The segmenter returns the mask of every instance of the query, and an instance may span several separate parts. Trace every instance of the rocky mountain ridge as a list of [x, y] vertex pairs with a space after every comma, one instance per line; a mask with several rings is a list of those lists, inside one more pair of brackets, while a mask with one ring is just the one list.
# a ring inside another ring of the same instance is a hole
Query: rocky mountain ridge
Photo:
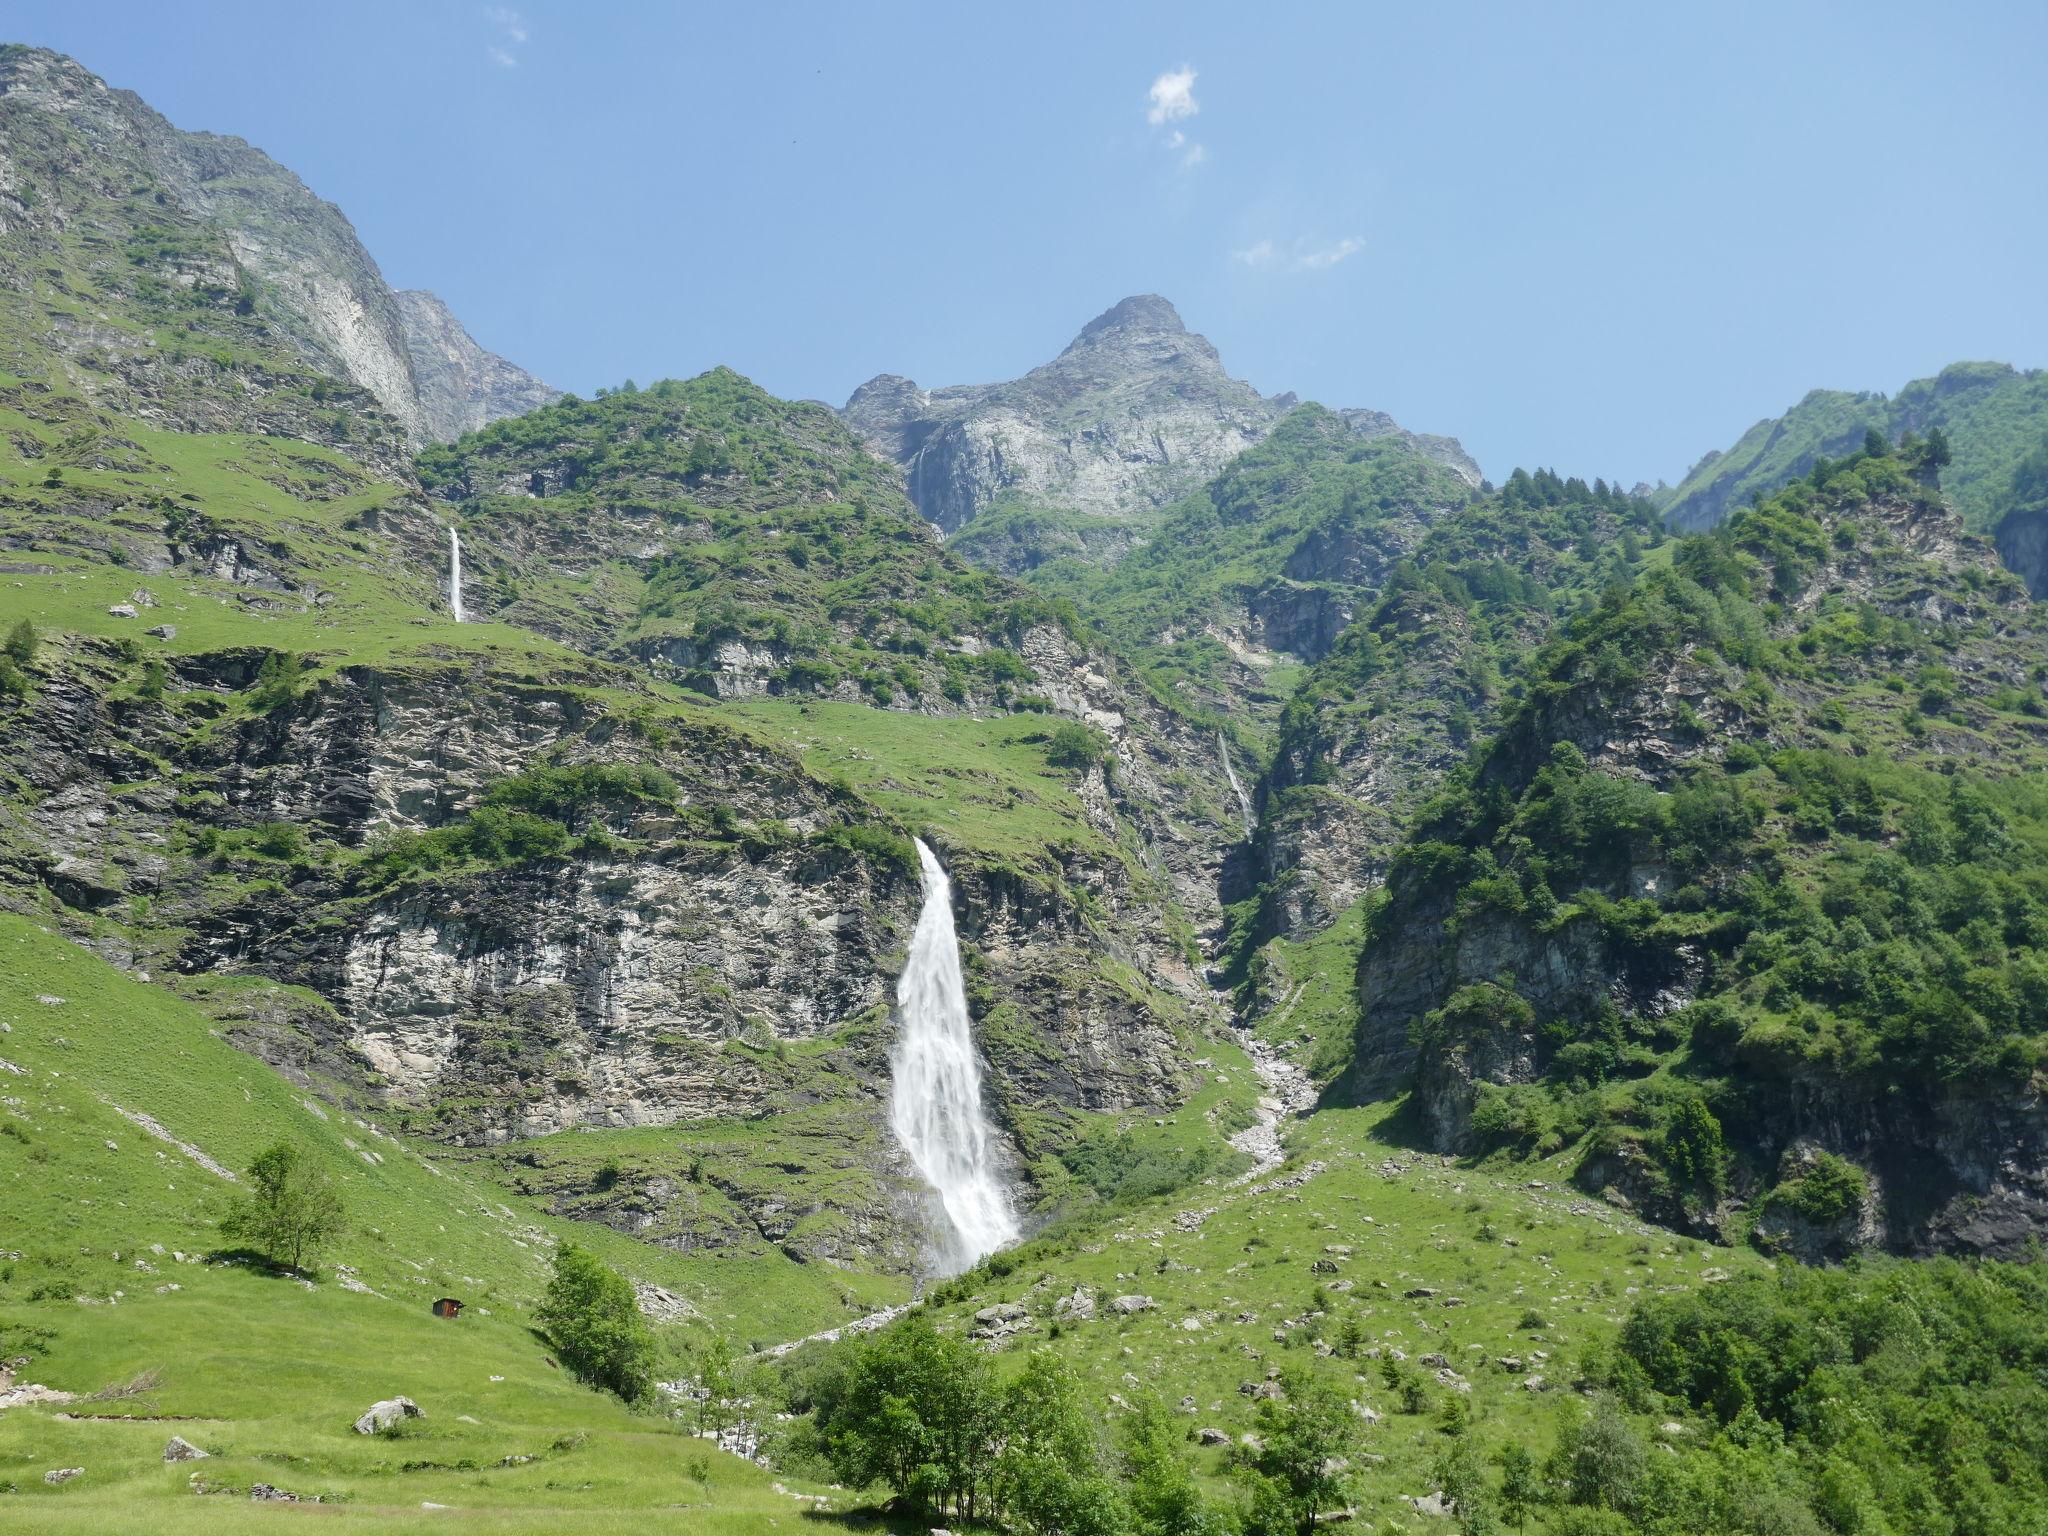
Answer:
[[1955, 460], [1944, 472], [1944, 484], [1972, 530], [1991, 531], [2008, 508], [2011, 478], [2019, 460], [2048, 440], [2048, 374], [1990, 361], [1952, 363], [1935, 377], [1911, 381], [1894, 394], [1814, 389], [1783, 415], [1758, 422], [1731, 447], [1706, 453], [1659, 501], [1669, 521], [1691, 532], [1717, 525], [1758, 495], [1770, 495], [1788, 482], [1811, 471], [1817, 459], [1847, 457], [1862, 446], [1866, 432], [1874, 431], [1887, 441], [1940, 429], [1950, 441]]
[[[1151, 532], [1159, 509], [1194, 489], [1267, 433], [1299, 401], [1292, 395], [1268, 397], [1227, 373], [1213, 344], [1186, 328], [1174, 306], [1155, 294], [1128, 297], [1087, 324], [1059, 357], [1012, 382], [925, 390], [900, 376], [882, 375], [859, 388], [843, 408], [845, 418], [871, 447], [902, 468], [908, 493], [921, 513], [983, 564], [1014, 573], [1063, 555], [1109, 564]], [[1344, 412], [1348, 427], [1360, 437], [1392, 436], [1411, 443], [1476, 486], [1480, 473], [1454, 440], [1410, 435], [1380, 412]]]
[[[145, 185], [122, 187], [123, 194], [150, 193], [144, 221], [171, 207], [222, 237], [230, 264], [216, 277], [231, 292], [247, 286], [249, 306], [261, 306], [307, 366], [365, 389], [416, 443], [450, 438], [484, 421], [541, 403], [555, 393], [513, 365], [481, 349], [432, 295], [400, 296], [390, 288], [341, 210], [313, 195], [297, 177], [241, 138], [178, 130], [133, 93], [114, 89], [74, 61], [46, 50], [9, 45], [0, 54], [0, 115], [9, 148], [0, 160], [0, 187], [22, 232], [57, 235], [66, 227], [74, 183], [92, 183], [114, 164], [130, 168]], [[199, 273], [171, 279], [190, 287]]]

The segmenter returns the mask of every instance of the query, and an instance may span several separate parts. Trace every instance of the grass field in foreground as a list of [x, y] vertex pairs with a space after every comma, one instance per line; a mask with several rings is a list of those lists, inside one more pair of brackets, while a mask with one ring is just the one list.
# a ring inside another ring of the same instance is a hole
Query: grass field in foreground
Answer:
[[[845, 1318], [856, 1278], [781, 1259], [697, 1260], [635, 1243], [606, 1229], [549, 1220], [373, 1127], [314, 1101], [218, 1036], [195, 1006], [125, 975], [25, 919], [0, 917], [0, 1357], [31, 1356], [19, 1379], [86, 1396], [135, 1385], [136, 1391], [69, 1409], [115, 1419], [68, 1419], [47, 1405], [0, 1412], [0, 1521], [9, 1529], [94, 1532], [271, 1529], [295, 1510], [247, 1500], [253, 1482], [341, 1500], [336, 1517], [385, 1529], [448, 1528], [531, 1533], [613, 1530], [629, 1509], [636, 1529], [750, 1532], [792, 1527], [800, 1504], [754, 1467], [566, 1379], [529, 1323], [554, 1235], [572, 1233], [626, 1273], [712, 1304], [735, 1332], [786, 1338]], [[235, 1186], [194, 1159], [196, 1152], [233, 1171], [281, 1135], [300, 1141], [343, 1186], [354, 1223], [313, 1286], [237, 1264], [204, 1262]], [[410, 1395], [427, 1417], [401, 1440], [355, 1436], [349, 1426], [375, 1399]], [[205, 1462], [167, 1468], [159, 1458], [173, 1432], [217, 1454]], [[432, 1318], [427, 1303], [445, 1293], [470, 1303], [458, 1321]], [[188, 1489], [191, 1471], [238, 1492], [201, 1500]], [[76, 1465], [85, 1475], [51, 1488], [43, 1473]], [[853, 1296], [855, 1310], [890, 1296]]]

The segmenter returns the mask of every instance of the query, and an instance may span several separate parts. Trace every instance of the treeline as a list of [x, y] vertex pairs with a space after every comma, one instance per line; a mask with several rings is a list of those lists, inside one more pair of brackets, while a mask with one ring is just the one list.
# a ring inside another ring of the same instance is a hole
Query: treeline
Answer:
[[[1431, 1420], [1428, 1482], [1448, 1523], [1467, 1536], [1540, 1529], [1562, 1536], [2008, 1536], [2048, 1529], [2048, 1281], [2036, 1265], [1884, 1261], [1819, 1270], [1796, 1267], [1637, 1302], [1617, 1336], [1588, 1350], [1578, 1392], [1556, 1402], [1549, 1425], [1483, 1446], [1492, 1421], [1453, 1393]], [[1039, 1536], [1306, 1536], [1393, 1492], [1376, 1478], [1349, 1371], [1364, 1366], [1362, 1339], [1341, 1338], [1334, 1357], [1283, 1372], [1246, 1433], [1224, 1453], [1225, 1484], [1196, 1473], [1188, 1420], [1147, 1399], [1105, 1419], [1055, 1345], [1004, 1359], [941, 1330], [922, 1312], [796, 1370], [787, 1404], [804, 1418], [782, 1464], [816, 1464], [853, 1488], [886, 1490], [902, 1513], [924, 1522], [972, 1523]], [[1406, 1416], [1427, 1412], [1431, 1399], [1410, 1367], [1384, 1355], [1379, 1371]]]
[[1283, 1374], [1279, 1396], [1260, 1402], [1255, 1429], [1231, 1456], [1233, 1498], [1221, 1503], [1206, 1492], [1189, 1456], [1187, 1425], [1156, 1401], [1146, 1401], [1108, 1425], [1071, 1365], [1053, 1348], [1032, 1349], [1014, 1370], [936, 1325], [922, 1310], [865, 1339], [842, 1348], [792, 1380], [788, 1406], [807, 1416], [785, 1459], [818, 1463], [852, 1488], [882, 1488], [919, 1520], [978, 1522], [1032, 1536], [1223, 1536], [1227, 1532], [1304, 1532], [1347, 1505], [1364, 1423], [1335, 1371], [1312, 1366]]

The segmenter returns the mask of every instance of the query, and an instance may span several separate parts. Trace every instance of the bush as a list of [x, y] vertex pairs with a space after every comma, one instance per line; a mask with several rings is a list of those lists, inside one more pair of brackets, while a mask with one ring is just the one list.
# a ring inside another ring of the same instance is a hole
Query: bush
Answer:
[[567, 1242], [556, 1251], [553, 1274], [536, 1317], [568, 1367], [581, 1381], [632, 1402], [641, 1401], [652, 1391], [658, 1351], [651, 1329], [639, 1311], [634, 1286], [588, 1251]]
[[1827, 1227], [1859, 1213], [1868, 1192], [1867, 1176], [1854, 1163], [1826, 1152], [1819, 1152], [1801, 1175], [1780, 1184], [1771, 1194], [1771, 1204], [1789, 1209], [1811, 1224]]
[[1110, 754], [1110, 745], [1106, 736], [1094, 727], [1075, 721], [1065, 721], [1055, 728], [1048, 739], [1047, 758], [1054, 766], [1083, 771], [1106, 761]]
[[250, 707], [259, 714], [296, 702], [305, 670], [303, 660], [296, 654], [273, 652], [266, 656], [259, 669], [256, 681], [248, 696]]

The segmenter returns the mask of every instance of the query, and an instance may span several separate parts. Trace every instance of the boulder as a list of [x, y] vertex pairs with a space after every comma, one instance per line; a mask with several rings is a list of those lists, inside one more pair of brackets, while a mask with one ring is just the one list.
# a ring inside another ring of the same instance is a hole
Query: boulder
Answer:
[[162, 1460], [167, 1463], [181, 1462], [207, 1458], [210, 1454], [182, 1437], [174, 1435], [167, 1444], [164, 1450]]
[[409, 1397], [399, 1396], [374, 1403], [353, 1425], [355, 1432], [364, 1435], [383, 1433], [394, 1428], [408, 1418], [423, 1417], [422, 1411]]
[[1119, 1296], [1112, 1299], [1109, 1304], [1111, 1310], [1121, 1315], [1133, 1315], [1154, 1309], [1156, 1302], [1148, 1295], [1137, 1294]]
[[46, 1484], [55, 1485], [65, 1483], [82, 1475], [85, 1469], [80, 1467], [47, 1470], [42, 1477]]
[[1231, 1442], [1228, 1433], [1214, 1426], [1206, 1426], [1199, 1430], [1196, 1437], [1198, 1444], [1209, 1447], [1226, 1446]]
[[1077, 1285], [1071, 1294], [1056, 1301], [1054, 1305], [1055, 1314], [1064, 1319], [1075, 1321], [1085, 1321], [1094, 1319], [1096, 1308], [1094, 1294], [1085, 1287]]

